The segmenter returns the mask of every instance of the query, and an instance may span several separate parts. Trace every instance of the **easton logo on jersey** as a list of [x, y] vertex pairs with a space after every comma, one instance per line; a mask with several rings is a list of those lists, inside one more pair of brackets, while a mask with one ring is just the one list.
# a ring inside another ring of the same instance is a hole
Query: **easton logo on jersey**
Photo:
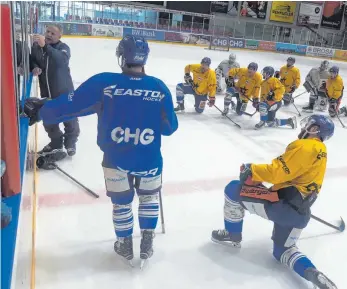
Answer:
[[162, 100], [163, 99], [165, 95], [158, 91], [147, 90], [139, 89], [121, 88], [117, 88], [116, 89], [117, 85], [111, 85], [113, 86], [109, 86], [104, 89], [104, 95], [109, 96], [107, 97], [113, 98], [113, 96], [139, 96], [143, 97], [143, 100], [148, 101], [154, 101], [158, 102]]

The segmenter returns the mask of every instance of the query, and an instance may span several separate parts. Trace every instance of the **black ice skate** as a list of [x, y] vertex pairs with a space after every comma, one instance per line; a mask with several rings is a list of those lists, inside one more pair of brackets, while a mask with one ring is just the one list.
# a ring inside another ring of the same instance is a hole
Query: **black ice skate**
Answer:
[[337, 286], [327, 277], [321, 272], [316, 269], [312, 268], [309, 268], [305, 270], [305, 278], [311, 282], [315, 285], [317, 289], [337, 289]]
[[224, 230], [216, 230], [212, 231], [212, 235], [211, 240], [219, 244], [226, 245], [238, 248], [242, 248], [241, 247], [242, 236], [241, 233], [236, 234], [232, 234], [227, 231], [228, 230], [222, 229]]
[[341, 108], [339, 114], [345, 114], [343, 115], [347, 116], [347, 106], [345, 106]]
[[296, 129], [297, 127], [297, 121], [296, 117], [291, 117], [293, 118], [289, 118], [288, 121], [288, 125], [291, 126], [292, 129]]
[[141, 234], [142, 234], [142, 236], [140, 248], [140, 253], [141, 263], [140, 267], [141, 269], [144, 267], [148, 260], [153, 254], [153, 239], [155, 235], [154, 231], [152, 230], [143, 230]]
[[70, 156], [74, 156], [76, 153], [76, 144], [72, 144], [74, 145], [67, 146], [66, 149], [68, 155]]
[[265, 126], [265, 122], [263, 121], [261, 121], [255, 125], [255, 129], [257, 130], [260, 129]]
[[309, 105], [305, 107], [302, 108], [303, 112], [312, 113], [313, 113], [314, 105], [314, 103], [309, 103]]
[[42, 150], [37, 153], [37, 157], [44, 157], [51, 162], [55, 162], [59, 161], [63, 159], [67, 156], [66, 152], [63, 150], [62, 145], [60, 146], [56, 146], [52, 145], [52, 143], [47, 144]]
[[178, 103], [177, 107], [173, 110], [176, 112], [177, 112], [181, 111], [184, 112], [185, 108], [184, 103]]
[[114, 248], [115, 252], [129, 262], [130, 266], [132, 266], [133, 268], [132, 259], [134, 258], [133, 249], [133, 245], [132, 236], [128, 236], [130, 237], [119, 237], [118, 239], [114, 244]]

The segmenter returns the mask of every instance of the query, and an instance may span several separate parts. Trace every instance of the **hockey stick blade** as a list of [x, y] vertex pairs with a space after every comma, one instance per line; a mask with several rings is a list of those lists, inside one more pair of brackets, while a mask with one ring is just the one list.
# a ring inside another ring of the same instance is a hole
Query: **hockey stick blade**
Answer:
[[[241, 129], [241, 126], [237, 123], [235, 122], [230, 118], [226, 115], [224, 116], [227, 118], [238, 127]], [[215, 108], [222, 113], [223, 113], [215, 104], [214, 106]]]
[[301, 93], [300, 94], [293, 97], [293, 99], [294, 99], [308, 92], [306, 91], [305, 91]]
[[341, 232], [343, 232], [345, 229], [345, 223], [344, 221], [341, 216], [340, 218], [341, 218], [340, 224], [337, 226], [336, 226], [321, 219], [313, 215], [310, 216], [315, 220], [332, 228]]
[[338, 111], [336, 115], [343, 128], [347, 128], [346, 127], [342, 121], [341, 120], [339, 116]]

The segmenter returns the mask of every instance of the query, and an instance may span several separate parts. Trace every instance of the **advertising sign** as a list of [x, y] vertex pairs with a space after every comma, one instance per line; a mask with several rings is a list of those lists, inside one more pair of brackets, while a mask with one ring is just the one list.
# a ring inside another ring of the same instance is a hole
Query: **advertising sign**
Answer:
[[321, 26], [324, 27], [334, 29], [340, 29], [341, 27], [342, 20], [344, 11], [344, 7], [343, 2], [339, 1], [326, 1], [324, 5], [323, 13], [321, 22]]
[[244, 17], [248, 17], [261, 19], [265, 19], [266, 17], [267, 6], [268, 2], [264, 1], [242, 1], [240, 13], [240, 16]]
[[321, 47], [308, 46], [306, 51], [306, 55], [312, 56], [325, 57], [331, 58], [334, 56], [335, 52], [335, 50], [331, 48]]
[[272, 4], [270, 15], [270, 20], [273, 21], [291, 23], [295, 22], [294, 21], [294, 16], [296, 8], [296, 2], [280, 1], [273, 1]]
[[211, 48], [228, 48], [229, 46], [229, 38], [227, 37], [221, 37], [215, 36], [211, 38]]
[[257, 50], [259, 45], [259, 41], [257, 40], [248, 40], [248, 38], [245, 42], [245, 48], [250, 49]]
[[130, 28], [124, 27], [123, 30], [123, 35], [130, 35], [143, 37], [147, 40], [154, 40], [161, 41], [165, 41], [165, 32], [163, 31], [159, 31], [147, 29], [142, 29]]
[[229, 44], [230, 47], [233, 48], [244, 48], [245, 46], [245, 40], [243, 39], [238, 38], [234, 38], [230, 37]]
[[211, 36], [205, 35], [199, 35], [187, 33], [166, 32], [165, 32], [164, 31], [165, 36], [164, 34], [165, 41], [170, 42], [177, 42], [187, 44], [191, 44], [209, 46], [210, 42]]
[[38, 31], [43, 34], [45, 31], [47, 26], [52, 25], [52, 24], [59, 25], [62, 29], [63, 36], [64, 35], [74, 35], [87, 36], [91, 36], [92, 34], [92, 25], [88, 24], [73, 23], [61, 22], [41, 22], [40, 25], [43, 28]]
[[307, 45], [296, 45], [296, 48], [295, 53], [298, 54], [302, 55], [306, 55]]
[[318, 4], [301, 2], [300, 7], [297, 23], [300, 26], [308, 26], [314, 28], [318, 28], [320, 23], [323, 9], [322, 5]]
[[345, 50], [335, 50], [334, 58], [342, 60], [347, 60], [347, 51]]
[[121, 27], [114, 26], [110, 25], [105, 25], [93, 24], [92, 27], [92, 35], [95, 36], [117, 37], [122, 37], [123, 32], [123, 28]]
[[225, 15], [228, 11], [228, 7], [229, 3], [228, 1], [211, 1], [211, 13], [217, 12], [218, 13], [225, 13]]
[[276, 49], [278, 52], [291, 53], [295, 53], [297, 48], [297, 45], [296, 44], [284, 43], [276, 43]]
[[275, 42], [265, 41], [259, 41], [258, 49], [260, 50], [271, 51], [276, 51], [276, 44]]

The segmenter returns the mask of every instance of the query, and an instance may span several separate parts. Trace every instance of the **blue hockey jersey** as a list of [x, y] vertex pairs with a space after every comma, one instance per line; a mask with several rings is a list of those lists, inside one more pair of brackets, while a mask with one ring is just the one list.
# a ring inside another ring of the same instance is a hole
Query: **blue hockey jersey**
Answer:
[[171, 93], [165, 84], [157, 78], [141, 74], [102, 73], [93, 76], [82, 84], [77, 90], [68, 94], [64, 94], [55, 99], [47, 101], [40, 110], [39, 117], [46, 124], [60, 123], [77, 117], [86, 116], [97, 112], [98, 118], [98, 131], [97, 144], [104, 153], [103, 166], [111, 168], [119, 168], [133, 174], [142, 176], [159, 174], [162, 170], [161, 135], [169, 136], [178, 129], [178, 121], [174, 111]]

